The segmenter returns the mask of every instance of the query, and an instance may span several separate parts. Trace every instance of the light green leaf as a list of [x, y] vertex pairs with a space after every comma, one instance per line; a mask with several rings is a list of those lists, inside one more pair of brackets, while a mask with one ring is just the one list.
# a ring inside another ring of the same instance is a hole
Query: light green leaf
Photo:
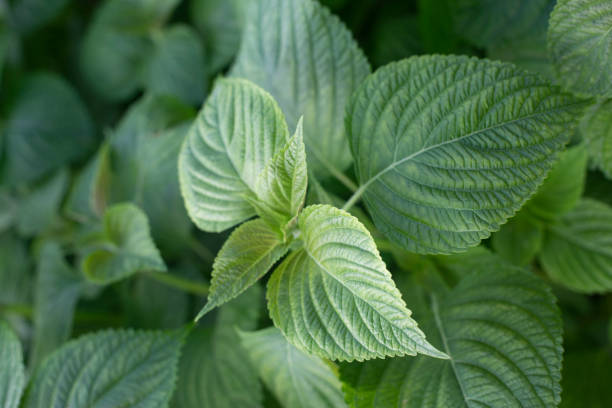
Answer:
[[345, 108], [350, 96], [370, 70], [368, 62], [345, 26], [325, 8], [314, 0], [264, 0], [256, 2], [249, 11], [240, 51], [232, 71], [232, 75], [249, 79], [270, 92], [279, 103], [290, 126], [296, 126], [299, 117], [304, 116], [304, 138], [309, 160], [309, 168], [316, 176], [325, 177], [344, 171], [352, 161], [345, 134], [344, 120]]
[[89, 86], [101, 97], [110, 101], [120, 101], [128, 99], [135, 94], [142, 85], [146, 67], [154, 51], [154, 47], [150, 32], [162, 25], [179, 1], [175, 0], [106, 0], [96, 13], [83, 40], [79, 62], [82, 75]]
[[551, 15], [548, 33], [548, 49], [557, 75], [561, 83], [569, 90], [582, 96], [595, 96], [612, 97], [612, 71], [609, 67], [612, 63], [612, 54], [610, 50], [612, 46], [612, 3], [606, 0], [558, 0], [556, 5]]
[[196, 32], [189, 26], [179, 24], [172, 26], [153, 37], [155, 44], [155, 50], [147, 67], [147, 89], [154, 93], [172, 95], [189, 104], [200, 105], [204, 98], [208, 80], [205, 65], [203, 46]]
[[560, 154], [559, 161], [555, 164], [542, 185], [538, 189], [536, 194], [525, 204], [524, 211], [544, 221], [550, 222], [568, 212], [575, 207], [583, 194], [586, 176], [587, 164], [587, 153], [585, 148], [582, 144], [567, 149]]
[[36, 74], [27, 77], [23, 83], [14, 102], [5, 128], [6, 156], [6, 179], [13, 183], [30, 182], [68, 163], [82, 158], [91, 152], [95, 139], [91, 120], [82, 102], [70, 85], [60, 78], [51, 74]]
[[13, 25], [21, 34], [25, 34], [40, 27], [56, 17], [64, 8], [69, 0], [14, 0], [11, 4], [11, 18]]
[[248, 355], [240, 343], [237, 330], [255, 330], [260, 312], [261, 288], [255, 285], [241, 296], [221, 307], [218, 312], [215, 325], [195, 328], [188, 337], [180, 364], [179, 379], [172, 406], [176, 408], [200, 408], [204, 407], [225, 408], [262, 408], [262, 389], [257, 377], [257, 373], [250, 363]]
[[503, 258], [509, 262], [519, 266], [525, 266], [530, 263], [541, 249], [544, 236], [544, 231], [542, 226], [524, 213], [520, 212], [501, 227], [501, 229], [492, 235], [491, 243], [494, 250]]
[[550, 0], [506, 0], [501, 2], [488, 0], [453, 0], [455, 8], [454, 12], [456, 32], [474, 44], [483, 47], [494, 45], [521, 36], [532, 31], [534, 26], [538, 25], [541, 20], [550, 14], [551, 7]]
[[62, 168], [54, 174], [42, 184], [38, 186], [23, 198], [18, 205], [16, 217], [16, 228], [19, 234], [24, 237], [32, 237], [45, 231], [52, 227], [59, 217], [59, 211], [63, 197], [68, 187], [69, 179], [68, 169]]
[[22, 392], [25, 386], [25, 368], [23, 364], [23, 354], [21, 345], [17, 337], [6, 323], [0, 320], [0, 363], [0, 402], [1, 408], [18, 408]]
[[25, 403], [25, 408], [97, 407], [95, 408], [135, 407], [160, 408], [167, 407], [175, 384], [179, 357], [185, 330], [165, 333], [128, 330], [108, 330], [92, 334], [86, 335], [67, 343], [45, 361], [35, 375]]
[[559, 403], [562, 353], [562, 326], [560, 314], [551, 291], [539, 278], [519, 269], [499, 265], [495, 268], [478, 268], [460, 281], [458, 285], [447, 293], [432, 295], [428, 321], [419, 315], [420, 320], [437, 332], [436, 343], [442, 345], [451, 360], [437, 360], [424, 357], [375, 360], [360, 364], [355, 363], [341, 367], [341, 376], [347, 401], [352, 408], [415, 407], [423, 408], [472, 407], [554, 407]]
[[272, 157], [285, 146], [289, 138], [286, 122], [280, 109], [270, 94], [250, 82], [239, 79], [219, 79], [216, 83], [213, 92], [205, 104], [188, 134], [179, 158], [179, 174], [181, 189], [189, 215], [196, 225], [205, 231], [216, 232], [229, 228], [255, 215], [255, 211], [244, 196], [253, 194], [256, 190], [257, 178]]
[[609, 386], [612, 382], [612, 357], [609, 350], [600, 350], [596, 349], [578, 352], [569, 352], [564, 356], [563, 379], [562, 383], [563, 387], [562, 399], [560, 408], [607, 408], [612, 406], [612, 394], [609, 389]]
[[39, 256], [35, 291], [34, 326], [33, 348], [29, 360], [30, 367], [37, 367], [45, 357], [61, 345], [69, 338], [72, 331], [74, 313], [76, 304], [85, 286], [85, 280], [65, 262], [64, 255], [57, 243], [47, 243], [42, 248]]
[[591, 293], [612, 291], [612, 207], [594, 200], [584, 198], [577, 207], [560, 219], [558, 223], [549, 226], [544, 246], [539, 259], [544, 269], [551, 278], [558, 283], [580, 292]]
[[108, 284], [128, 277], [138, 272], [166, 272], [166, 267], [150, 235], [149, 223], [145, 214], [137, 207], [132, 204], [118, 204], [108, 208], [104, 216], [104, 228], [102, 241], [96, 249], [87, 254], [82, 265], [85, 276], [93, 282], [101, 284]]
[[603, 172], [607, 178], [612, 179], [612, 100], [607, 100], [596, 104], [589, 108], [581, 122], [580, 133], [583, 137], [589, 156], [594, 166]]
[[256, 219], [245, 223], [234, 230], [218, 253], [213, 265], [212, 280], [207, 303], [198, 315], [196, 320], [200, 319], [204, 314], [238, 296], [265, 275], [270, 269], [288, 250], [288, 246], [284, 244], [279, 233], [273, 230], [261, 219]]
[[306, 354], [291, 345], [282, 335], [278, 329], [272, 327], [254, 332], [239, 332], [244, 347], [247, 351], [254, 366], [258, 369], [260, 377], [284, 407], [299, 408], [340, 408], [345, 406], [340, 382], [335, 371], [330, 364], [317, 357]]
[[276, 326], [282, 330], [287, 339], [300, 349], [326, 358], [351, 361], [394, 356], [424, 354], [440, 358], [446, 357], [429, 344], [413, 319], [383, 262], [369, 232], [356, 218], [345, 212], [328, 205], [314, 205], [304, 209], [298, 220], [299, 229], [303, 247], [289, 255], [274, 272], [268, 283], [267, 297], [270, 314]]
[[[381, 68], [367, 79], [353, 97], [347, 122], [360, 187], [353, 199], [361, 194], [377, 228], [394, 242], [413, 252], [426, 253], [449, 253], [462, 251], [477, 244], [507, 220], [537, 188], [554, 162], [557, 153], [569, 139], [577, 115], [581, 112], [582, 103], [552, 87], [538, 76], [522, 71], [511, 65], [473, 58], [437, 55], [410, 58]], [[347, 208], [355, 201], [348, 201]]]

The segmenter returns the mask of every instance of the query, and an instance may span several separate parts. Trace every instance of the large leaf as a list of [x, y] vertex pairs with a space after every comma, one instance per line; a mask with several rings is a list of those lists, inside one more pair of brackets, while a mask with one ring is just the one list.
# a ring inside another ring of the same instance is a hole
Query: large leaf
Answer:
[[242, 44], [232, 74], [253, 81], [271, 93], [279, 103], [291, 127], [296, 126], [299, 118], [304, 116], [304, 140], [307, 148], [310, 170], [320, 177], [340, 172], [346, 169], [352, 160], [346, 139], [344, 124], [345, 107], [352, 93], [370, 71], [368, 62], [345, 26], [325, 8], [314, 0], [259, 0], [249, 11]]
[[[492, 268], [480, 268], [465, 276], [454, 289], [432, 295], [426, 324], [438, 333], [434, 338], [450, 356], [450, 360], [438, 360], [425, 357], [377, 360], [343, 366], [341, 370], [345, 393], [350, 406], [354, 408], [401, 407], [405, 408], [487, 407], [553, 407], [559, 404], [562, 354], [561, 319], [551, 291], [539, 278], [518, 269], [499, 266]], [[419, 316], [419, 321], [425, 321], [424, 316]]]
[[585, 142], [588, 153], [594, 165], [604, 173], [608, 179], [612, 179], [612, 101], [602, 101], [589, 108], [581, 122], [580, 132]]
[[543, 268], [553, 280], [574, 290], [588, 293], [612, 291], [612, 207], [591, 199], [583, 199], [576, 208], [560, 219], [558, 223], [550, 226], [540, 258]]
[[161, 273], [166, 272], [166, 267], [150, 235], [149, 223], [145, 214], [137, 207], [132, 204], [118, 204], [108, 208], [104, 216], [103, 225], [104, 230], [101, 238], [101, 242], [97, 244], [97, 248], [87, 254], [83, 262], [83, 270], [88, 279], [96, 283], [105, 284], [120, 280], [138, 272], [150, 272]]
[[46, 360], [35, 375], [24, 406], [28, 408], [103, 407], [135, 407], [160, 408], [167, 407], [175, 384], [180, 350], [183, 341], [184, 331], [166, 333], [126, 330], [109, 330], [83, 336], [66, 344]]
[[452, 56], [415, 57], [385, 66], [369, 77], [354, 95], [347, 122], [357, 175], [361, 186], [354, 198], [361, 194], [378, 228], [393, 241], [414, 252], [429, 253], [448, 253], [461, 251], [475, 245], [506, 221], [536, 189], [550, 168], [557, 153], [567, 141], [582, 105], [570, 96], [561, 93], [538, 76], [522, 71], [511, 65], [473, 58]]
[[606, 0], [559, 0], [551, 15], [548, 33], [548, 46], [550, 55], [560, 82], [568, 89], [575, 93], [585, 96], [595, 96], [612, 97], [612, 71], [610, 67], [612, 60], [612, 3]]
[[340, 382], [335, 371], [330, 365], [318, 357], [306, 354], [296, 348], [287, 341], [278, 329], [273, 327], [254, 332], [240, 332], [242, 343], [254, 365], [258, 369], [260, 377], [284, 407], [299, 408], [340, 408], [345, 406]]
[[26, 33], [38, 28], [54, 18], [59, 14], [68, 2], [68, 0], [13, 0], [11, 7], [11, 17], [13, 25], [20, 33]]
[[12, 182], [30, 182], [70, 162], [86, 156], [93, 149], [94, 133], [89, 116], [82, 102], [70, 85], [60, 78], [50, 74], [36, 74], [26, 78], [20, 89], [11, 109], [5, 131], [7, 147], [6, 154], [6, 178]]
[[199, 314], [197, 319], [217, 307], [238, 296], [266, 274], [271, 267], [288, 251], [288, 246], [284, 244], [279, 233], [273, 230], [261, 219], [256, 219], [243, 224], [233, 231], [219, 252], [213, 264], [212, 280], [207, 303]]
[[72, 332], [73, 318], [76, 304], [85, 286], [85, 280], [65, 262], [64, 255], [56, 243], [48, 243], [43, 246], [39, 255], [35, 292], [34, 327], [33, 347], [30, 356], [30, 367], [36, 367], [47, 356], [67, 340]]
[[275, 324], [293, 344], [304, 351], [332, 359], [345, 360], [360, 360], [389, 356], [414, 355], [420, 353], [441, 358], [446, 356], [429, 344], [413, 319], [383, 262], [369, 232], [356, 218], [345, 212], [328, 205], [314, 205], [304, 209], [299, 218], [298, 223], [303, 247], [289, 255], [274, 272], [268, 283], [267, 297], [270, 314]]
[[254, 286], [238, 298], [220, 308], [214, 326], [195, 328], [187, 339], [180, 365], [179, 379], [173, 401], [173, 408], [199, 408], [203, 407], [226, 408], [261, 408], [263, 399], [261, 386], [257, 378], [257, 373], [250, 363], [248, 355], [241, 345], [237, 330], [255, 330], [260, 311], [261, 288]]
[[17, 337], [5, 322], [0, 319], [0, 408], [18, 408], [22, 392], [25, 386], [25, 369], [23, 363], [23, 354], [21, 345]]
[[208, 81], [202, 44], [196, 32], [188, 26], [182, 25], [175, 25], [153, 37], [155, 44], [155, 51], [147, 67], [147, 89], [155, 93], [172, 95], [187, 103], [198, 105], [203, 101]]
[[252, 195], [256, 189], [257, 178], [272, 157], [284, 147], [289, 138], [287, 126], [282, 113], [271, 95], [249, 82], [241, 79], [221, 79], [216, 82], [213, 92], [200, 112], [188, 135], [181, 152], [179, 162], [179, 173], [182, 192], [189, 215], [200, 229], [213, 232], [222, 231], [255, 215], [255, 211], [244, 195]]

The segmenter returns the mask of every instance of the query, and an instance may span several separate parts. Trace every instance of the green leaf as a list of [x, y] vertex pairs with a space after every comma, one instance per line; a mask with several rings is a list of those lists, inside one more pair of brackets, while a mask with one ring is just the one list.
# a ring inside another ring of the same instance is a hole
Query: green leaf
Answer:
[[609, 350], [596, 350], [566, 353], [564, 357], [564, 362], [562, 386], [563, 390], [562, 399], [560, 408], [580, 408], [584, 407], [593, 408], [607, 408], [612, 406], [612, 394], [609, 390], [609, 384], [612, 383], [612, 372], [610, 368], [612, 365], [612, 357]]
[[395, 16], [386, 16], [374, 26], [372, 36], [373, 44], [370, 57], [371, 61], [374, 66], [380, 66], [396, 60], [423, 53], [423, 46], [420, 31], [420, 26], [419, 21], [416, 16], [412, 16], [394, 15]]
[[454, 12], [456, 32], [477, 46], [485, 47], [501, 43], [510, 39], [522, 36], [532, 31], [534, 26], [538, 25], [541, 20], [549, 15], [551, 9], [550, 0], [507, 0], [502, 2], [487, 0], [452, 0], [454, 4]]
[[558, 283], [579, 292], [592, 293], [612, 291], [612, 207], [594, 200], [584, 198], [577, 207], [560, 219], [558, 223], [549, 226], [544, 246], [539, 259], [544, 269], [551, 278]]
[[189, 104], [200, 105], [204, 98], [208, 80], [205, 65], [203, 46], [196, 32], [189, 26], [179, 24], [172, 26], [153, 37], [155, 44], [155, 50], [147, 67], [147, 89], [154, 93], [172, 95]]
[[347, 401], [352, 408], [369, 408], [399, 406], [407, 408], [418, 407], [554, 407], [559, 403], [562, 353], [561, 318], [550, 289], [537, 277], [513, 267], [498, 266], [494, 268], [480, 268], [465, 276], [456, 287], [446, 293], [432, 295], [428, 320], [418, 317], [437, 332], [436, 343], [443, 346], [451, 360], [440, 360], [423, 357], [376, 360], [360, 364], [355, 363], [341, 367], [341, 376]]
[[216, 232], [229, 228], [255, 215], [255, 211], [245, 196], [253, 194], [256, 190], [257, 178], [272, 157], [284, 147], [289, 138], [287, 126], [282, 113], [271, 95], [249, 82], [241, 79], [219, 79], [216, 83], [212, 94], [204, 105], [190, 131], [181, 151], [179, 162], [179, 174], [181, 189], [189, 215], [196, 225], [205, 231]]
[[304, 353], [293, 346], [284, 338], [278, 329], [272, 327], [254, 332], [239, 332], [244, 347], [247, 351], [254, 366], [258, 369], [260, 377], [284, 407], [307, 408], [338, 408], [346, 406], [341, 389], [341, 385], [336, 373], [332, 366], [321, 359]]
[[[440, 55], [415, 57], [385, 66], [369, 77], [354, 95], [348, 114], [347, 124], [360, 187], [353, 199], [362, 196], [377, 228], [394, 242], [413, 252], [426, 253], [446, 253], [459, 252], [477, 244], [507, 220], [537, 188], [554, 162], [557, 153], [568, 140], [576, 117], [581, 111], [582, 103], [560, 92], [538, 76], [522, 71], [511, 65], [473, 58]], [[345, 207], [352, 205], [352, 199]]]
[[345, 134], [344, 119], [345, 107], [352, 93], [370, 71], [369, 64], [350, 33], [342, 23], [325, 8], [314, 0], [263, 0], [256, 3], [249, 11], [240, 51], [232, 71], [232, 75], [249, 79], [270, 92], [279, 103], [290, 126], [296, 126], [299, 117], [304, 116], [304, 138], [309, 160], [309, 168], [317, 177], [324, 177], [344, 171], [352, 161]]
[[309, 353], [332, 359], [352, 361], [393, 356], [424, 354], [440, 358], [446, 357], [429, 344], [413, 319], [383, 262], [367, 229], [354, 216], [328, 205], [314, 205], [304, 209], [300, 215], [298, 222], [303, 247], [289, 255], [274, 272], [268, 283], [267, 297], [270, 314], [275, 324], [296, 347]]
[[108, 208], [104, 216], [104, 228], [102, 241], [97, 248], [87, 254], [82, 265], [86, 277], [93, 282], [101, 284], [108, 284], [128, 277], [138, 272], [152, 272], [159, 273], [168, 271], [150, 235], [149, 223], [145, 214], [137, 207], [132, 204], [125, 203], [115, 205]]
[[0, 187], [0, 234], [12, 226], [15, 221], [18, 209], [16, 199], [7, 191]]
[[12, 24], [21, 34], [25, 34], [34, 30], [40, 27], [56, 17], [64, 8], [69, 0], [13, 0], [11, 6], [11, 16]]
[[544, 231], [541, 225], [522, 212], [520, 212], [501, 227], [501, 229], [492, 235], [491, 243], [494, 250], [503, 258], [509, 262], [519, 266], [525, 266], [530, 263], [541, 249], [544, 236]]
[[121, 101], [131, 98], [143, 84], [147, 65], [154, 52], [154, 47], [150, 32], [161, 26], [177, 4], [179, 0], [106, 0], [96, 13], [83, 39], [79, 63], [82, 75], [89, 86], [97, 95], [109, 101]]
[[91, 152], [95, 139], [91, 120], [82, 102], [70, 85], [60, 78], [51, 74], [37, 74], [26, 77], [11, 108], [5, 130], [6, 154], [6, 178], [11, 183], [30, 182], [68, 163], [82, 158]]
[[237, 330], [255, 330], [260, 312], [261, 287], [255, 285], [241, 296], [221, 307], [218, 312], [215, 326], [196, 327], [188, 337], [180, 364], [179, 379], [172, 406], [176, 408], [199, 408], [203, 407], [226, 408], [262, 408], [262, 389], [257, 377], [257, 373], [250, 363], [248, 355], [240, 343]]
[[0, 364], [0, 406], [4, 408], [18, 408], [21, 395], [25, 386], [25, 368], [23, 364], [23, 354], [21, 345], [19, 340], [6, 323], [0, 320], [0, 360], [3, 364]]
[[59, 217], [59, 211], [63, 197], [68, 187], [69, 177], [67, 169], [62, 168], [24, 197], [19, 203], [16, 216], [16, 228], [20, 235], [24, 237], [32, 237], [45, 231], [52, 227]]
[[249, 200], [260, 216], [274, 228], [280, 227], [284, 231], [289, 223], [296, 218], [304, 203], [308, 184], [306, 156], [303, 138], [302, 120], [300, 119], [294, 136], [287, 143], [284, 148], [276, 153], [274, 157], [270, 160], [259, 176], [256, 186], [257, 200]]
[[34, 375], [24, 408], [97, 407], [137, 407], [158, 408], [167, 407], [175, 384], [179, 357], [185, 330], [166, 333], [128, 330], [108, 330], [92, 334], [86, 335], [67, 343], [47, 359]]
[[612, 101], [608, 100], [596, 104], [589, 108], [581, 122], [580, 129], [580, 133], [583, 137], [589, 157], [594, 165], [605, 174], [607, 178], [612, 179]]
[[503, 258], [482, 245], [475, 247], [473, 247], [462, 253], [450, 255], [437, 255], [432, 257], [438, 267], [458, 277], [462, 277], [470, 273], [475, 269], [484, 267], [493, 268], [497, 267], [500, 263], [504, 263]]
[[585, 148], [582, 144], [567, 149], [560, 154], [559, 160], [553, 167], [545, 181], [538, 189], [536, 194], [525, 204], [524, 211], [546, 222], [550, 222], [568, 212], [575, 207], [583, 194], [586, 176], [587, 162], [588, 156]]
[[610, 51], [612, 44], [612, 2], [599, 0], [559, 0], [551, 15], [548, 33], [548, 49], [557, 75], [561, 83], [569, 90], [582, 96], [595, 96], [612, 97], [612, 71], [609, 67], [612, 63], [612, 55]]
[[29, 362], [31, 367], [36, 367], [45, 357], [56, 349], [68, 339], [72, 331], [74, 311], [78, 300], [85, 286], [85, 280], [65, 262], [64, 255], [57, 243], [47, 243], [42, 247], [39, 257], [35, 290], [34, 325], [34, 331], [33, 346]]
[[261, 218], [244, 223], [234, 230], [218, 253], [213, 265], [212, 280], [207, 303], [197, 316], [196, 320], [200, 319], [204, 314], [236, 297], [254, 284], [267, 273], [270, 269], [288, 250], [288, 246], [284, 244], [279, 233], [272, 230]]
[[32, 284], [31, 279], [32, 279], [30, 269], [31, 263], [28, 257], [27, 247], [25, 242], [8, 233], [4, 233], [0, 235], [0, 306], [3, 304], [22, 304], [30, 302]]

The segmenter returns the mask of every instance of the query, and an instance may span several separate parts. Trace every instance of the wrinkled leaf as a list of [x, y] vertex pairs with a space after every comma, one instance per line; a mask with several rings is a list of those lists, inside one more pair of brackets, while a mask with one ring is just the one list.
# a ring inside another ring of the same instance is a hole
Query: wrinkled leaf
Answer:
[[3, 408], [18, 408], [22, 392], [25, 387], [25, 368], [23, 364], [23, 354], [21, 345], [17, 337], [6, 323], [0, 320], [0, 360], [2, 363], [0, 365], [0, 406]]

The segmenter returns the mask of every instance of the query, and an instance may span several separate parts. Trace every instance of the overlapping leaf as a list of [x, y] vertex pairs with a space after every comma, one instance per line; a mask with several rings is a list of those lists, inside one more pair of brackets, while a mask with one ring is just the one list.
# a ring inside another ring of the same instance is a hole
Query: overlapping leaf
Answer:
[[346, 360], [360, 360], [390, 356], [413, 355], [420, 353], [440, 358], [446, 357], [428, 343], [423, 332], [418, 328], [378, 253], [376, 246], [369, 232], [358, 220], [346, 212], [327, 205], [313, 205], [302, 210], [298, 222], [303, 247], [289, 255], [274, 272], [268, 283], [267, 297], [270, 314], [275, 324], [293, 344], [304, 351], [331, 359]]
[[325, 8], [313, 0], [262, 0], [256, 2], [248, 13], [241, 48], [232, 71], [233, 75], [251, 80], [272, 94], [281, 107], [291, 127], [296, 126], [299, 118], [304, 116], [304, 139], [308, 153], [310, 170], [322, 178], [345, 170], [352, 160], [346, 140], [344, 121], [345, 107], [352, 93], [369, 72], [368, 62], [345, 26]]
[[608, 179], [612, 179], [612, 101], [608, 100], [596, 104], [588, 110], [581, 122], [580, 130], [585, 142], [588, 153], [594, 165], [604, 173]]
[[552, 165], [557, 153], [568, 139], [582, 104], [549, 84], [538, 76], [523, 71], [511, 65], [465, 57], [448, 56], [415, 57], [385, 66], [369, 77], [353, 97], [347, 124], [358, 177], [361, 186], [359, 191], [378, 229], [392, 240], [409, 250], [424, 253], [448, 253], [460, 251], [475, 245], [506, 221], [536, 189]]
[[22, 392], [25, 387], [25, 368], [23, 362], [23, 354], [21, 345], [17, 337], [6, 323], [0, 320], [0, 407], [5, 408], [18, 408]]
[[522, 212], [520, 212], [501, 227], [501, 229], [492, 235], [491, 244], [495, 251], [503, 258], [509, 262], [521, 266], [528, 265], [535, 257], [541, 249], [544, 236], [544, 230], [541, 225]]

